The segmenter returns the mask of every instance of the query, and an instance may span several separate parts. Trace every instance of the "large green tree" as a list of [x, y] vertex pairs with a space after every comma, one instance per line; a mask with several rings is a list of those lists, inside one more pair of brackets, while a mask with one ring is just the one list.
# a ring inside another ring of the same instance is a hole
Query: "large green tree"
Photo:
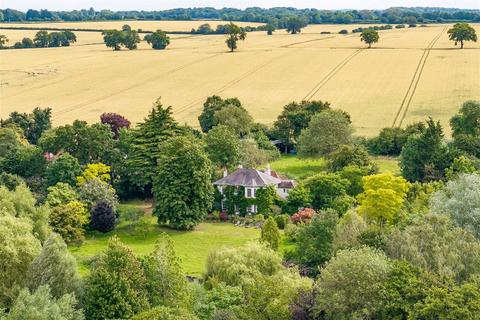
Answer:
[[302, 130], [308, 127], [311, 117], [317, 113], [318, 113], [331, 108], [329, 102], [315, 101], [305, 101], [305, 100], [299, 103], [293, 102], [285, 105], [282, 112], [274, 123], [273, 130], [275, 137], [282, 140], [283, 144], [288, 148], [296, 146], [298, 139]]
[[333, 254], [333, 248], [332, 244], [336, 226], [338, 219], [338, 213], [333, 210], [324, 210], [326, 211], [321, 211], [315, 215], [311, 222], [300, 229], [297, 235], [295, 249], [287, 255], [287, 256], [303, 266], [308, 267], [311, 274], [314, 275], [318, 273], [320, 267], [325, 263], [330, 260]]
[[148, 42], [147, 43], [152, 45], [152, 48], [158, 50], [165, 49], [170, 43], [170, 37], [167, 36], [166, 32], [165, 32], [161, 30], [156, 30], [158, 31], [151, 33], [153, 34], [145, 35], [144, 40]]
[[208, 132], [205, 137], [206, 150], [212, 163], [221, 168], [231, 168], [238, 164], [240, 156], [240, 143], [238, 137], [229, 127], [222, 125], [217, 125]]
[[298, 147], [299, 156], [304, 157], [325, 156], [336, 150], [341, 145], [346, 145], [351, 142], [353, 130], [351, 126], [350, 119], [341, 110], [326, 110], [313, 116], [310, 121], [307, 128], [303, 129], [299, 138]]
[[57, 299], [53, 298], [48, 285], [44, 285], [39, 287], [36, 291], [30, 293], [28, 289], [23, 289], [8, 314], [1, 319], [10, 320], [24, 320], [28, 319], [43, 320], [52, 320], [56, 319], [69, 320], [84, 320], [85, 318], [81, 309], [78, 309], [78, 303], [74, 295], [70, 294], [67, 294]]
[[330, 260], [326, 266], [322, 269], [317, 283], [318, 289], [318, 294], [316, 308], [317, 314], [325, 313], [327, 319], [369, 319], [376, 318], [382, 306], [382, 294], [383, 282], [387, 277], [391, 266], [386, 256], [381, 252], [368, 247], [364, 247], [357, 249], [350, 249], [339, 251], [335, 257]]
[[478, 267], [480, 264], [480, 242], [470, 233], [461, 228], [454, 227], [449, 220], [448, 216], [435, 214], [430, 214], [421, 219], [414, 222], [403, 230], [396, 229], [388, 235], [386, 250], [387, 254], [392, 258], [408, 261], [413, 265], [421, 268], [429, 272], [437, 273], [442, 276], [453, 278], [458, 281], [463, 281], [468, 280], [471, 276], [480, 274]]
[[337, 174], [330, 174], [320, 173], [305, 180], [304, 185], [309, 190], [311, 199], [311, 204], [314, 209], [319, 209], [336, 208], [336, 204], [339, 198], [347, 196], [347, 190], [350, 184], [348, 180], [344, 179]]
[[75, 294], [78, 298], [81, 291], [81, 280], [77, 270], [76, 260], [69, 251], [64, 241], [59, 235], [52, 233], [44, 243], [39, 256], [35, 258], [29, 268], [28, 277], [28, 286], [32, 291], [36, 291], [40, 286], [47, 285], [50, 287], [52, 296], [57, 299], [61, 298], [64, 294]]
[[236, 48], [237, 50], [237, 42], [241, 40], [245, 40], [247, 35], [243, 28], [240, 27], [232, 22], [230, 22], [227, 26], [225, 32], [227, 37], [226, 42], [227, 45], [231, 52], [233, 52]]
[[286, 31], [292, 34], [300, 33], [302, 28], [306, 27], [308, 24], [308, 22], [306, 18], [302, 16], [290, 16], [286, 21]]
[[452, 128], [452, 135], [454, 139], [453, 145], [458, 148], [480, 159], [480, 102], [476, 101], [468, 101], [464, 103], [460, 109], [459, 114], [453, 116], [450, 121], [450, 124]]
[[77, 120], [71, 125], [67, 125], [54, 128], [49, 130], [44, 133], [39, 141], [39, 145], [44, 151], [54, 153], [61, 151], [67, 152], [74, 157], [78, 159], [81, 164], [85, 164], [93, 162], [97, 162], [110, 163], [114, 155], [114, 145], [113, 134], [108, 125], [96, 123], [88, 126], [87, 122]]
[[40, 241], [32, 234], [32, 223], [26, 218], [18, 218], [9, 214], [4, 215], [0, 206], [0, 271], [0, 308], [2, 309], [11, 307], [21, 288], [26, 285], [26, 281], [28, 269], [31, 263], [37, 256], [40, 253], [41, 247]]
[[92, 267], [89, 275], [86, 279], [85, 290], [83, 301], [84, 308], [87, 319], [100, 320], [104, 319], [125, 318], [129, 318], [138, 313], [147, 310], [149, 306], [148, 298], [146, 288], [146, 279], [140, 263], [136, 258], [131, 250], [126, 246], [117, 238], [113, 237], [109, 242], [107, 248], [97, 259]]
[[400, 157], [400, 166], [403, 176], [408, 180], [413, 181], [438, 180], [443, 178], [445, 169], [448, 168], [456, 155], [450, 151], [443, 140], [443, 130], [439, 122], [428, 119], [426, 130], [417, 135], [411, 136], [403, 148]]
[[448, 30], [449, 39], [455, 42], [455, 46], [458, 43], [460, 43], [461, 47], [462, 50], [464, 46], [464, 42], [469, 41], [477, 42], [477, 35], [475, 29], [467, 23], [456, 23], [452, 28]]
[[71, 186], [75, 186], [76, 182], [76, 177], [80, 175], [82, 171], [78, 160], [67, 152], [65, 152], [55, 159], [47, 164], [46, 173], [45, 171], [46, 181], [48, 186], [53, 186], [59, 183], [66, 183]]
[[195, 137], [187, 135], [170, 138], [160, 146], [162, 151], [155, 172], [153, 193], [155, 198], [155, 204], [154, 213], [158, 218], [159, 223], [169, 223], [170, 226], [180, 229], [191, 229], [203, 219], [211, 208], [213, 201], [213, 187], [211, 183], [211, 163], [206, 153]]
[[180, 265], [181, 261], [176, 255], [174, 248], [173, 242], [167, 235], [163, 235], [155, 245], [153, 252], [141, 259], [141, 264], [146, 276], [146, 289], [148, 293], [148, 298], [152, 306], [156, 306], [161, 305], [173, 307], [190, 308], [191, 298], [187, 281]]
[[12, 112], [6, 120], [1, 121], [2, 125], [14, 124], [23, 130], [25, 136], [30, 143], [36, 144], [43, 132], [51, 128], [51, 108], [40, 109], [42, 108], [35, 108], [32, 112], [28, 114], [26, 113]]
[[201, 128], [203, 132], [208, 132], [211, 128], [215, 126], [214, 120], [214, 116], [216, 112], [225, 108], [228, 106], [234, 106], [238, 108], [242, 108], [241, 103], [237, 98], [231, 98], [223, 99], [220, 97], [215, 95], [207, 98], [203, 105], [203, 108], [202, 112], [198, 118]]
[[145, 120], [138, 124], [127, 139], [128, 148], [127, 157], [125, 161], [126, 173], [130, 182], [140, 187], [150, 191], [152, 184], [156, 172], [152, 169], [156, 167], [159, 159], [163, 152], [160, 146], [160, 144], [169, 138], [179, 134], [183, 134], [184, 130], [178, 124], [175, 120], [172, 115], [171, 107], [164, 108], [159, 99], [154, 104], [153, 108]]
[[231, 106], [227, 106], [220, 110], [216, 111], [214, 115], [213, 120], [214, 125], [223, 125], [228, 127], [235, 132], [238, 136], [243, 138], [249, 133], [251, 128], [253, 124], [253, 119], [246, 109], [242, 107]]
[[368, 44], [368, 48], [371, 48], [372, 44], [377, 43], [379, 40], [379, 35], [378, 31], [371, 29], [366, 29], [362, 31], [360, 36], [361, 40], [367, 44]]
[[480, 240], [480, 174], [461, 174], [454, 180], [449, 181], [443, 189], [435, 193], [431, 200], [431, 208], [432, 212], [436, 213], [449, 215], [452, 221], [455, 225], [463, 228], [473, 233]]

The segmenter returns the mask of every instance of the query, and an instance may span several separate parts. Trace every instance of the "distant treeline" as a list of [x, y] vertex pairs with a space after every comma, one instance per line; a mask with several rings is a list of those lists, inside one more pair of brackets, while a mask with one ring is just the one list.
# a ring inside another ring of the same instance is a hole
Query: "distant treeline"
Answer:
[[35, 10], [31, 9], [26, 12], [10, 9], [0, 10], [0, 22], [51, 21], [90, 21], [113, 20], [196, 20], [201, 19], [256, 22], [276, 24], [278, 28], [282, 28], [286, 20], [293, 15], [305, 17], [310, 24], [381, 23], [398, 24], [405, 23], [435, 23], [459, 21], [480, 22], [480, 10], [468, 9], [439, 8], [419, 7], [412, 8], [398, 7], [381, 10], [336, 10], [300, 9], [281, 7], [266, 9], [255, 7], [244, 9], [226, 8], [218, 9], [207, 7], [204, 8], [183, 8], [158, 11], [117, 11], [105, 10], [97, 11], [92, 8], [72, 11], [63, 11]]

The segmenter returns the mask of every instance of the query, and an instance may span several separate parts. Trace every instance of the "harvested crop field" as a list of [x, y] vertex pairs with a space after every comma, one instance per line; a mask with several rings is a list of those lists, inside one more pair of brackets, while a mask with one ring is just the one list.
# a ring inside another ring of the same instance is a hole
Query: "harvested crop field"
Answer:
[[[464, 50], [457, 49], [448, 39], [446, 31], [450, 26], [444, 25], [380, 31], [380, 41], [370, 50], [359, 40], [359, 34], [339, 35], [341, 29], [353, 30], [359, 25], [312, 25], [303, 30], [301, 34], [289, 35], [283, 30], [276, 31], [273, 36], [267, 36], [265, 32], [248, 33], [247, 40], [239, 43], [239, 50], [233, 54], [228, 52], [222, 35], [173, 35], [171, 44], [166, 50], [155, 51], [142, 41], [138, 50], [114, 52], [103, 44], [100, 32], [76, 32], [79, 42], [71, 47], [10, 50], [0, 50], [0, 117], [6, 117], [11, 111], [28, 111], [37, 106], [53, 108], [54, 124], [71, 123], [75, 118], [95, 122], [102, 112], [119, 112], [133, 121], [141, 121], [148, 112], [153, 101], [161, 95], [164, 105], [172, 105], [176, 119], [196, 126], [203, 101], [209, 96], [215, 94], [226, 97], [237, 96], [258, 122], [272, 123], [285, 104], [291, 101], [305, 99], [318, 99], [330, 101], [334, 107], [343, 109], [350, 113], [358, 134], [372, 136], [382, 127], [403, 125], [431, 116], [445, 124], [466, 99], [480, 99], [480, 43], [467, 43]], [[171, 23], [177, 31], [181, 25], [186, 30], [205, 21], [128, 22], [134, 28], [157, 29], [157, 25]], [[0, 34], [6, 34], [12, 44], [25, 36], [33, 37], [34, 30], [0, 30]], [[70, 23], [68, 27], [91, 28], [94, 23]], [[107, 22], [119, 27], [125, 22]], [[474, 26], [480, 33], [480, 24]], [[215, 21], [212, 26], [225, 22]]]

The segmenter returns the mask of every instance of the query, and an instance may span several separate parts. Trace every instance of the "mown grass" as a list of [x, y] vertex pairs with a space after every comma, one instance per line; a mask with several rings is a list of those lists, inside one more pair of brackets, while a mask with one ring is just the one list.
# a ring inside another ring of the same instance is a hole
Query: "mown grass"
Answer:
[[398, 164], [398, 158], [392, 157], [373, 157], [372, 161], [377, 165], [380, 173], [389, 172], [390, 172], [395, 175], [399, 175], [401, 174], [399, 165]]
[[[326, 170], [326, 160], [322, 158], [318, 158], [302, 159], [294, 155], [284, 155], [279, 159], [270, 164], [272, 169], [277, 171], [282, 174], [297, 180], [302, 180]], [[396, 175], [400, 175], [400, 169], [398, 165], [398, 159], [394, 157], [372, 157], [372, 161], [378, 166], [380, 174], [388, 171]]]
[[82, 275], [86, 275], [90, 269], [88, 267], [93, 257], [105, 249], [110, 238], [115, 235], [120, 238], [120, 240], [131, 248], [135, 254], [140, 256], [150, 253], [153, 249], [156, 242], [163, 233], [169, 234], [174, 243], [176, 252], [182, 261], [183, 272], [188, 275], [199, 276], [204, 272], [204, 267], [207, 255], [213, 249], [223, 246], [240, 246], [250, 241], [257, 240], [260, 236], [260, 229], [251, 228], [237, 227], [229, 223], [201, 223], [192, 231], [178, 231], [159, 226], [156, 221], [156, 218], [148, 215], [149, 209], [148, 203], [137, 201], [121, 205], [123, 206], [138, 207], [144, 209], [147, 213], [147, 218], [150, 223], [150, 227], [147, 233], [140, 233], [131, 222], [121, 222], [114, 231], [104, 234], [97, 232], [92, 232], [87, 235], [86, 240], [82, 246], [78, 247], [71, 247], [70, 250], [76, 258], [79, 265], [79, 270]]
[[272, 169], [277, 171], [289, 177], [297, 180], [301, 180], [318, 173], [322, 172], [325, 168], [326, 161], [322, 158], [310, 159], [302, 159], [297, 156], [293, 155], [283, 155], [279, 160], [274, 161], [270, 164]]

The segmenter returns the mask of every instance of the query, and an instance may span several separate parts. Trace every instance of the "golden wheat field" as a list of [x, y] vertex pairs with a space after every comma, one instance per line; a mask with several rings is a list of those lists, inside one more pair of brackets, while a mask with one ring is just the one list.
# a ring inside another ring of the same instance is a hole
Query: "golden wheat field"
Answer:
[[[257, 121], [271, 124], [286, 104], [292, 101], [320, 99], [330, 101], [334, 107], [343, 109], [350, 113], [358, 134], [372, 136], [382, 127], [404, 125], [431, 116], [447, 126], [449, 119], [466, 99], [480, 99], [480, 43], [467, 43], [464, 50], [457, 49], [448, 39], [446, 31], [450, 26], [444, 25], [380, 31], [380, 41], [370, 50], [359, 40], [359, 34], [341, 35], [337, 32], [344, 28], [350, 31], [359, 25], [313, 25], [304, 29], [301, 34], [289, 35], [282, 29], [269, 36], [264, 32], [249, 32], [246, 41], [240, 42], [238, 51], [229, 54], [222, 35], [172, 35], [171, 45], [165, 50], [155, 51], [142, 41], [138, 50], [114, 52], [103, 44], [100, 32], [76, 32], [79, 41], [71, 47], [10, 50], [0, 50], [0, 117], [6, 117], [11, 111], [29, 111], [35, 107], [52, 107], [54, 124], [65, 124], [77, 119], [95, 122], [103, 112], [118, 112], [135, 122], [143, 120], [156, 97], [162, 97], [163, 105], [171, 105], [177, 119], [195, 126], [204, 101], [209, 96], [215, 94], [225, 97], [238, 97]], [[176, 30], [188, 30], [206, 21], [142, 21], [130, 22], [132, 28]], [[58, 23], [63, 27], [76, 28], [121, 27], [125, 22]], [[33, 37], [35, 30], [0, 30], [0, 34], [5, 34], [12, 44], [25, 36]], [[210, 22], [213, 27], [222, 21]], [[480, 33], [480, 24], [474, 26]], [[49, 27], [59, 27], [49, 22]]]

